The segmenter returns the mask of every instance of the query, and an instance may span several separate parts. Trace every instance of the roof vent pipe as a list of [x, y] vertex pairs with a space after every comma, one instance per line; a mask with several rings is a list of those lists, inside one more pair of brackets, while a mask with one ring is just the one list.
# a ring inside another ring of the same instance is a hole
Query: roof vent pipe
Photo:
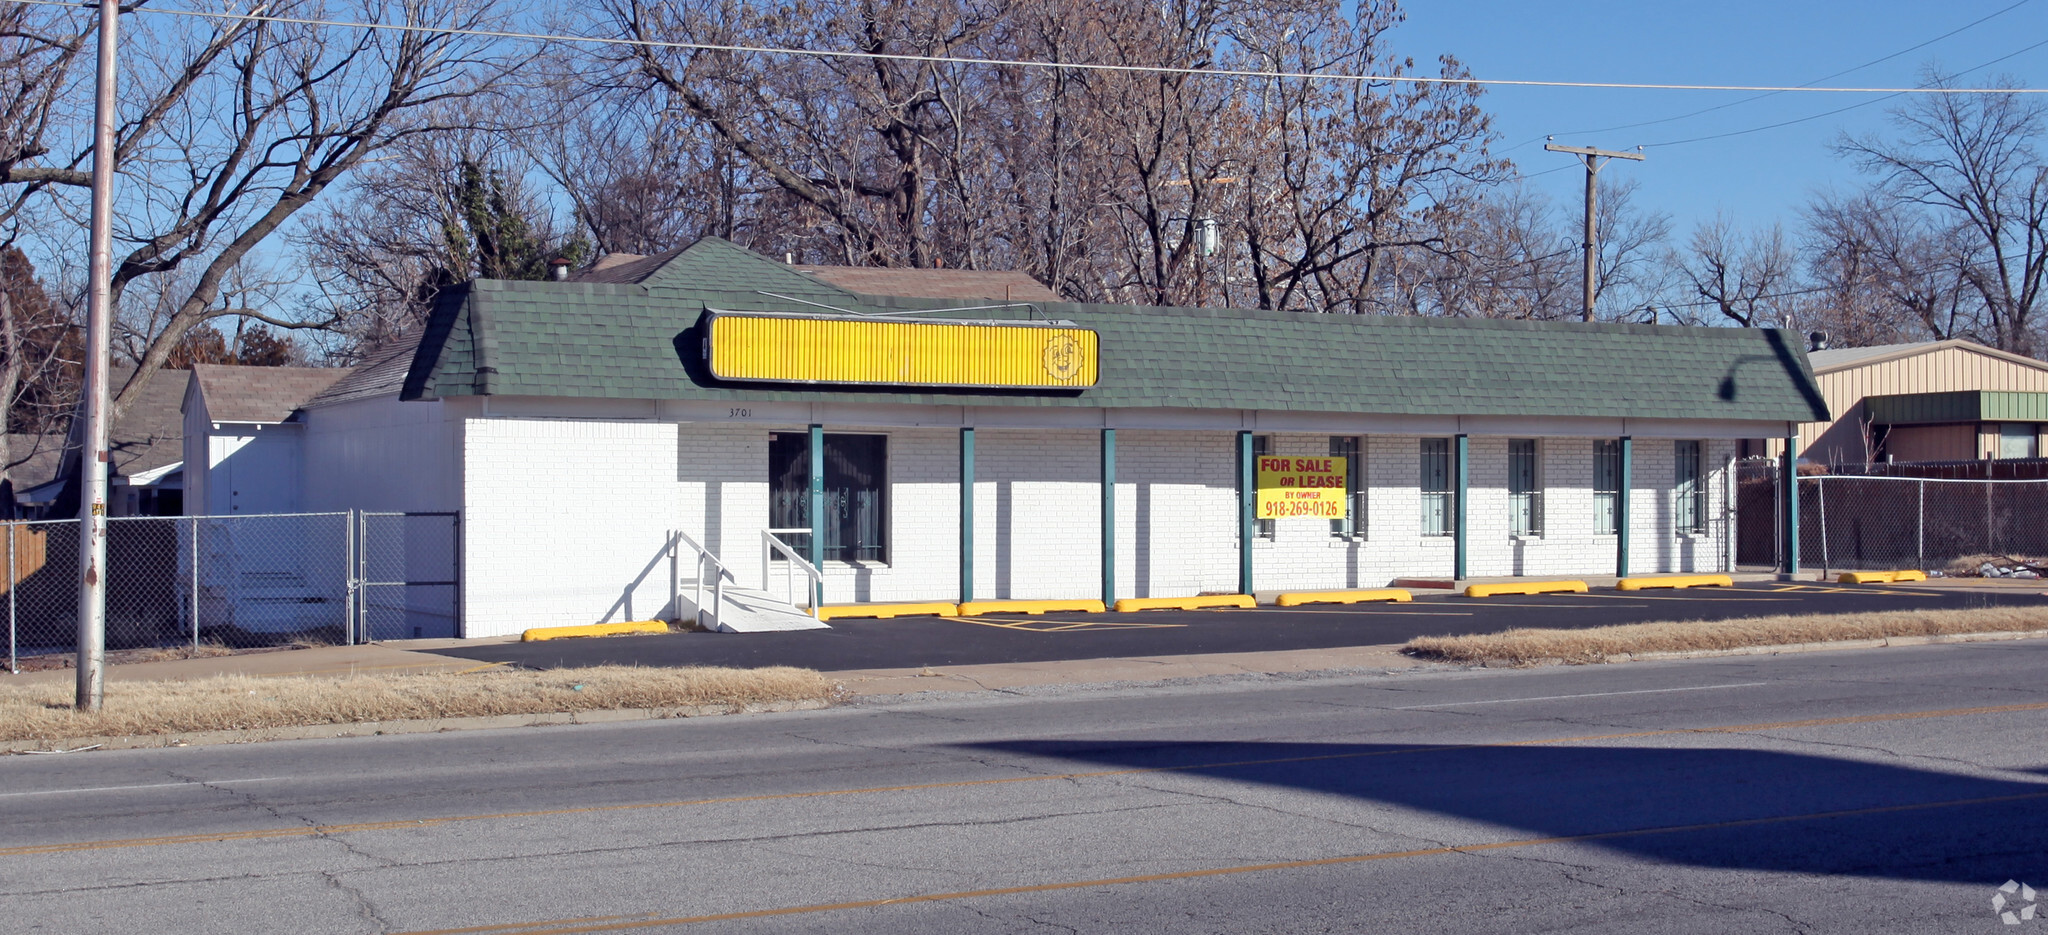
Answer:
[[1821, 331], [1816, 331], [1808, 333], [1809, 351], [1821, 351], [1829, 348], [1829, 336], [1827, 332]]
[[557, 282], [566, 281], [569, 277], [571, 262], [565, 258], [558, 257], [550, 261], [549, 279]]

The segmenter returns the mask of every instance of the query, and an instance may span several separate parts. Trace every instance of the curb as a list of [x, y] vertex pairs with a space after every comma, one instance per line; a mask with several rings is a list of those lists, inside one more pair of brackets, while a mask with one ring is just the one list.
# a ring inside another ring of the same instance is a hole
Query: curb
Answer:
[[1933, 645], [1939, 644], [2048, 638], [2048, 630], [1906, 636], [1810, 643], [1769, 645], [1726, 649], [1627, 654], [1605, 657], [1607, 662], [1648, 661], [1663, 659], [1681, 659], [1823, 651]]
[[0, 755], [69, 752], [90, 748], [108, 750], [193, 746], [386, 735], [413, 734], [542, 726], [628, 722], [742, 714], [819, 710], [830, 707], [830, 702], [819, 700], [641, 709], [603, 709], [583, 711], [341, 723], [151, 735], [71, 738], [59, 740], [0, 741]]
[[2048, 638], [2048, 630], [2033, 630], [1933, 635], [1914, 635], [1867, 639], [1787, 644], [1772, 644], [1724, 649], [1610, 654], [1590, 663], [1572, 663], [1558, 656], [1524, 662], [1510, 662], [1498, 659], [1461, 662], [1455, 660], [1425, 659], [1428, 663], [1503, 668], [1578, 664], [1614, 664], [1641, 661], [1677, 660], [1843, 650]]

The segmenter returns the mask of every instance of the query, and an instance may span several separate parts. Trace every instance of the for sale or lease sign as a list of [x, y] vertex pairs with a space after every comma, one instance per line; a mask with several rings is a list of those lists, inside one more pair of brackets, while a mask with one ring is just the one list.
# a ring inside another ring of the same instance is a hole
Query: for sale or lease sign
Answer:
[[1349, 486], [1347, 457], [1330, 457], [1259, 456], [1256, 460], [1256, 516], [1261, 519], [1290, 517], [1345, 518]]

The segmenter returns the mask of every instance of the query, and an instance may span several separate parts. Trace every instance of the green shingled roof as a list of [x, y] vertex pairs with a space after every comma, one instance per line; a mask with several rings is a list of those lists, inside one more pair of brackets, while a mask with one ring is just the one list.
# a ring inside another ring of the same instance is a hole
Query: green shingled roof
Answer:
[[1052, 303], [932, 317], [1063, 319], [1100, 334], [1100, 379], [1083, 391], [953, 391], [720, 384], [700, 365], [700, 321], [705, 309], [823, 313], [815, 303], [860, 311], [942, 307], [944, 302], [855, 295], [724, 241], [707, 238], [635, 283], [477, 281], [445, 298], [428, 325], [406, 384], [405, 398], [495, 395], [692, 400], [887, 402], [978, 406], [1159, 407], [1435, 415], [1556, 416], [1813, 421], [1829, 418], [1800, 346], [1774, 330], [1317, 314]]

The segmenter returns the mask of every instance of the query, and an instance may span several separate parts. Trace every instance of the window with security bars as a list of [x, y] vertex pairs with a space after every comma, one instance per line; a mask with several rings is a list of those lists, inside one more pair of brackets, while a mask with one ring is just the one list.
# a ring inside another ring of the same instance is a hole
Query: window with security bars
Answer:
[[1594, 487], [1595, 533], [1603, 535], [1617, 534], [1618, 528], [1621, 469], [1621, 448], [1619, 440], [1610, 439], [1594, 441]]
[[1535, 439], [1509, 439], [1508, 484], [1511, 536], [1540, 536], [1542, 515], [1541, 490], [1539, 479], [1538, 446]]
[[1450, 440], [1445, 438], [1425, 438], [1420, 441], [1420, 477], [1421, 527], [1423, 536], [1451, 536], [1454, 529], [1456, 504], [1452, 490]]
[[1347, 516], [1330, 520], [1331, 536], [1341, 538], [1366, 535], [1365, 487], [1363, 475], [1364, 465], [1361, 458], [1362, 440], [1354, 436], [1331, 436], [1329, 440], [1329, 455], [1346, 458]]
[[[887, 505], [886, 435], [825, 434], [821, 557], [827, 560], [886, 562]], [[803, 528], [812, 526], [809, 514], [809, 445], [807, 433], [771, 433], [769, 456], [771, 495], [769, 523], [772, 528]], [[799, 554], [807, 553], [809, 534], [790, 534], [782, 537]]]
[[1680, 533], [1706, 533], [1706, 486], [1703, 475], [1701, 442], [1694, 440], [1674, 442], [1674, 526]]
[[[1252, 439], [1252, 454], [1254, 461], [1253, 483], [1256, 484], [1256, 466], [1258, 458], [1272, 454], [1272, 435], [1254, 435]], [[1255, 537], [1263, 539], [1271, 540], [1276, 538], [1276, 519], [1255, 519]]]

